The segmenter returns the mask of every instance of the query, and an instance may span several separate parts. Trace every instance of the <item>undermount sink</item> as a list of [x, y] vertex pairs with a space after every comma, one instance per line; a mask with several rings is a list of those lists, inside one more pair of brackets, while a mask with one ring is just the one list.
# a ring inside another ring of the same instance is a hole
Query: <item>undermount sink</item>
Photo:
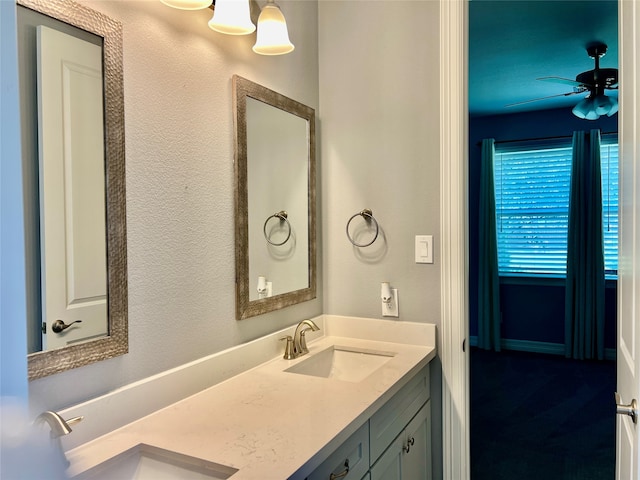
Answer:
[[285, 372], [328, 378], [352, 382], [360, 382], [382, 366], [393, 357], [396, 353], [340, 346], [332, 346], [324, 350], [312, 355], [308, 358], [285, 370]]
[[75, 477], [73, 479], [110, 480], [199, 480], [226, 479], [238, 471], [237, 469], [144, 444], [139, 444]]

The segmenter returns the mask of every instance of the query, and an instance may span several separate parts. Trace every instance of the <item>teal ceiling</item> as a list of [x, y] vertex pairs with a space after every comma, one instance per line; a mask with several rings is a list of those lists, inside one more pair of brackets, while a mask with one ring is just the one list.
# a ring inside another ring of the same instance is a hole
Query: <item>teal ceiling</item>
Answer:
[[469, 109], [472, 116], [490, 115], [559, 108], [571, 108], [587, 95], [579, 94], [534, 102], [507, 108], [507, 104], [571, 92], [571, 86], [535, 80], [540, 77], [553, 76], [575, 79], [577, 74], [594, 68], [594, 60], [586, 54], [586, 45], [595, 42], [602, 42], [608, 45], [608, 52], [601, 60], [600, 68], [618, 68], [618, 25], [616, 0], [539, 0], [471, 0], [469, 4]]

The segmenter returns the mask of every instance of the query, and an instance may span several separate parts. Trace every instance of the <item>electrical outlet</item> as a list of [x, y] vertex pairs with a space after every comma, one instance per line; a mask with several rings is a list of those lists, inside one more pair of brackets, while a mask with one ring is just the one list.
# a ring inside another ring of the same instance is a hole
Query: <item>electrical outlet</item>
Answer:
[[398, 290], [394, 288], [395, 289], [391, 289], [392, 297], [389, 302], [382, 302], [382, 316], [391, 317], [399, 317], [399, 307]]

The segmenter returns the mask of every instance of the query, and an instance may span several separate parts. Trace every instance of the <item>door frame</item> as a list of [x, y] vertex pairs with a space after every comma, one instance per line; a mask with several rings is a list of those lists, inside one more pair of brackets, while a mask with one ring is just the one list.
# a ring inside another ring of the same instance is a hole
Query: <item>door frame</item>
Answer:
[[469, 450], [469, 359], [467, 346], [468, 322], [468, 241], [467, 214], [468, 100], [467, 76], [468, 0], [440, 0], [440, 40], [439, 44], [440, 96], [440, 234], [441, 326], [439, 332], [439, 352], [442, 365], [442, 405], [443, 479], [470, 479]]

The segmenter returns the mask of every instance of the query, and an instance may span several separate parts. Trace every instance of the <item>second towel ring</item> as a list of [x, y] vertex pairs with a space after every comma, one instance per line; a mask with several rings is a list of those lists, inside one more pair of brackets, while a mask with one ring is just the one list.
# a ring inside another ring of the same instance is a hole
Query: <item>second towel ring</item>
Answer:
[[[288, 241], [291, 236], [292, 231], [291, 230], [291, 225], [288, 219], [288, 214], [285, 210], [275, 213], [267, 218], [264, 223], [263, 230], [264, 236], [268, 243], [274, 246], [282, 246]], [[282, 222], [286, 222], [288, 228], [288, 232], [285, 240], [280, 243], [276, 243], [272, 241], [267, 233], [266, 228], [268, 223], [271, 218], [278, 218], [282, 224]]]
[[[379, 233], [379, 227], [378, 223], [373, 215], [372, 210], [365, 208], [365, 209], [351, 216], [346, 225], [346, 233], [349, 240], [354, 246], [359, 247], [365, 247], [369, 246], [373, 244], [377, 238]], [[349, 233], [349, 226], [353, 219], [358, 216], [362, 216], [367, 222], [371, 221], [375, 226], [375, 234], [373, 238], [370, 242], [366, 243], [359, 244], [353, 239]]]

